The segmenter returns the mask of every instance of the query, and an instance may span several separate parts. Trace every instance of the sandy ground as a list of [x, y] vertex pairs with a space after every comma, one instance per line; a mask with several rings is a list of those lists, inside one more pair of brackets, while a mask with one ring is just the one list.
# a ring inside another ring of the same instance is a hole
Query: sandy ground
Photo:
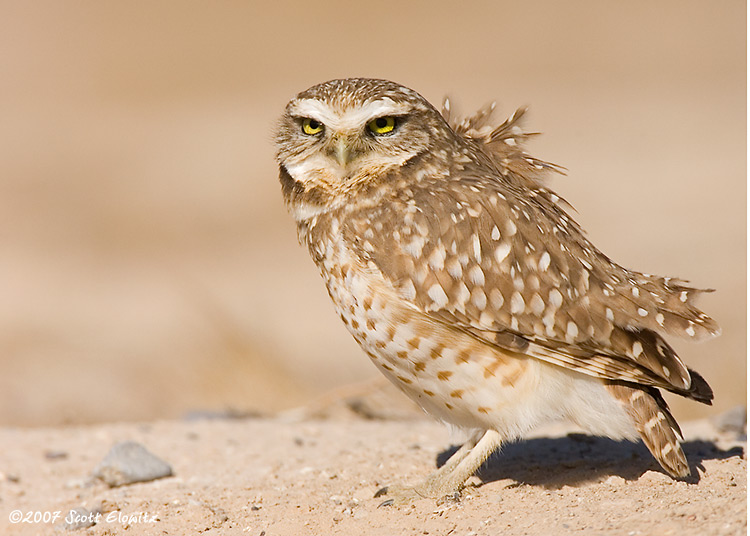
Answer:
[[[490, 459], [459, 503], [421, 500], [408, 507], [381, 507], [372, 493], [388, 483], [416, 482], [449, 456], [451, 443], [461, 442], [442, 425], [421, 419], [369, 420], [353, 417], [316, 420], [289, 414], [277, 418], [197, 420], [30, 429], [0, 428], [0, 534], [62, 534], [71, 511], [98, 513], [97, 524], [74, 532], [89, 535], [136, 534], [250, 534], [256, 536], [320, 534], [520, 535], [579, 534], [737, 535], [746, 533], [746, 436], [720, 430], [708, 420], [694, 421], [684, 424], [688, 460], [701, 477], [690, 483], [676, 482], [659, 471], [642, 444], [622, 443], [581, 435], [559, 425], [542, 430], [529, 440], [509, 445]], [[135, 440], [171, 465], [175, 475], [162, 479], [112, 488], [91, 478], [92, 471], [115, 442]], [[50, 521], [10, 523], [15, 511], [33, 521], [35, 515], [57, 516]]]

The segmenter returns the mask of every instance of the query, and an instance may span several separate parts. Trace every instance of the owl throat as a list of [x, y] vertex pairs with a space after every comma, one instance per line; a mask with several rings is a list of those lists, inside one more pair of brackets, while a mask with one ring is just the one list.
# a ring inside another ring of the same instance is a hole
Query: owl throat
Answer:
[[288, 210], [298, 224], [309, 224], [320, 214], [355, 205], [361, 207], [369, 205], [373, 206], [379, 203], [393, 181], [393, 171], [402, 168], [406, 163], [396, 166], [391, 164], [378, 166], [374, 165], [358, 169], [354, 173], [338, 177], [321, 170], [308, 173], [302, 178], [293, 176], [282, 163], [279, 167], [279, 175], [283, 196]]

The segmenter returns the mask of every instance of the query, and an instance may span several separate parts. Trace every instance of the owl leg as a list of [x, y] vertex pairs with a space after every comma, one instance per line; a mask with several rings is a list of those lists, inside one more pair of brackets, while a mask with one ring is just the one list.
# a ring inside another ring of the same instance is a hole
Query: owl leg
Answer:
[[[437, 481], [453, 471], [459, 464], [462, 460], [466, 458], [479, 441], [485, 432], [477, 432], [470, 437], [438, 470], [430, 474], [425, 481], [425, 483], [433, 481]], [[374, 496], [379, 497], [388, 494], [393, 494], [396, 489], [413, 489], [416, 487], [394, 486], [387, 486], [378, 490]]]
[[481, 435], [477, 434], [468, 441], [437, 471], [428, 476], [423, 482], [415, 486], [391, 486], [383, 488], [376, 493], [376, 497], [386, 495], [390, 498], [381, 504], [382, 506], [404, 504], [423, 498], [439, 499], [446, 496], [454, 495], [462, 490], [466, 481], [471, 477], [484, 462], [501, 444], [501, 438], [499, 432], [492, 430], [488, 430]]

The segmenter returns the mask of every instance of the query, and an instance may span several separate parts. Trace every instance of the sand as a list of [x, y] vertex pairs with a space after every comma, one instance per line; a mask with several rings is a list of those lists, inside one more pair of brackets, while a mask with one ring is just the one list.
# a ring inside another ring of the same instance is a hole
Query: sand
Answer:
[[[732, 431], [721, 432], [707, 420], [687, 422], [683, 427], [686, 437], [685, 450], [695, 473], [701, 474], [691, 482], [675, 482], [661, 472], [642, 445], [588, 437], [560, 425], [541, 430], [532, 438], [507, 446], [488, 461], [459, 502], [425, 499], [408, 506], [382, 507], [374, 492], [386, 484], [415, 482], [445, 460], [460, 439], [442, 425], [424, 419], [376, 420], [348, 417], [317, 420], [293, 413], [271, 418], [234, 419], [230, 418], [27, 429], [0, 428], [0, 533], [9, 535], [73, 533], [65, 522], [93, 520], [96, 524], [75, 530], [75, 534], [250, 534], [256, 536], [313, 534], [536, 535], [558, 534], [689, 535], [745, 534], [746, 530], [746, 438]], [[157, 480], [111, 488], [90, 475], [115, 442], [136, 441], [170, 464], [175, 475]], [[32, 522], [10, 523], [10, 517], [18, 511]], [[47, 517], [33, 523], [34, 515]]]

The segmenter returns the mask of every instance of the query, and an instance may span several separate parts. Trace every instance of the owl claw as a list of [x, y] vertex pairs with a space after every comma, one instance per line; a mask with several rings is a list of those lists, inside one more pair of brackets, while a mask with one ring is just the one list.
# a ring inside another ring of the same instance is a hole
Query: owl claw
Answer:
[[387, 486], [379, 489], [374, 495], [375, 498], [386, 496], [389, 497], [379, 504], [377, 508], [384, 507], [406, 505], [422, 499], [436, 499], [436, 505], [439, 506], [445, 504], [455, 504], [459, 503], [462, 497], [461, 491], [457, 490], [446, 493], [438, 488], [431, 487], [429, 481], [417, 486]]
[[436, 501], [436, 505], [440, 506], [444, 504], [457, 504], [461, 502], [462, 494], [459, 490], [441, 497]]
[[389, 497], [384, 501], [377, 507], [397, 506], [409, 504], [419, 499], [428, 498], [415, 487], [405, 486], [387, 486], [380, 489], [375, 493], [374, 497], [381, 497], [385, 496]]

